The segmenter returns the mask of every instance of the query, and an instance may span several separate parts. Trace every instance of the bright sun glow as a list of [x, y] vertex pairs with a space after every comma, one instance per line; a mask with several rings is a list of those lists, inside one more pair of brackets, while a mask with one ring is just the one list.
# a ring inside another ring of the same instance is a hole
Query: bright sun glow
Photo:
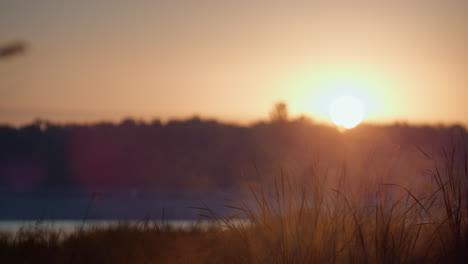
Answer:
[[330, 116], [332, 120], [337, 126], [342, 127], [349, 129], [354, 127], [362, 121], [364, 117], [364, 106], [358, 98], [351, 96], [342, 96], [333, 100], [330, 106]]

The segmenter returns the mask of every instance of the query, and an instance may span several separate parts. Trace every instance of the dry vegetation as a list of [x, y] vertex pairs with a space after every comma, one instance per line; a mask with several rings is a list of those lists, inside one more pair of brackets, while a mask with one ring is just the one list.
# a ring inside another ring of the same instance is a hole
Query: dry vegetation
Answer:
[[[425, 184], [405, 186], [391, 182], [376, 181], [357, 187], [346, 180], [346, 170], [342, 169], [341, 176], [333, 181], [317, 167], [313, 167], [308, 181], [298, 181], [284, 173], [269, 184], [250, 187], [253, 202], [235, 202], [226, 206], [234, 211], [230, 217], [219, 215], [207, 207], [194, 207], [200, 214], [213, 220], [217, 224], [208, 229], [196, 227], [185, 229], [175, 229], [168, 226], [152, 225], [147, 222], [139, 224], [125, 224], [107, 228], [80, 230], [70, 235], [38, 229], [25, 229], [13, 235], [4, 234], [0, 240], [0, 255], [2, 263], [466, 263], [468, 258], [468, 171], [466, 151], [454, 149], [443, 150], [439, 156], [430, 154], [419, 148], [420, 154], [429, 166], [423, 175]], [[240, 223], [238, 219], [248, 219]]]

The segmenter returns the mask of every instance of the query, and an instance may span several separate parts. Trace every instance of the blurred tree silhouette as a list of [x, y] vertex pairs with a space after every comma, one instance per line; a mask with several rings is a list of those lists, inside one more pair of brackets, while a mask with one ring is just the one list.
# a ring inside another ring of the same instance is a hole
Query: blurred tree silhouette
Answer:
[[[394, 151], [396, 145], [399, 151], [411, 164], [400, 169], [414, 169], [413, 162], [419, 162], [419, 153], [415, 151], [415, 145], [425, 149], [435, 149], [439, 146], [455, 145], [468, 148], [467, 144], [462, 139], [468, 137], [465, 128], [458, 126], [443, 127], [390, 125], [386, 126], [364, 125], [348, 131], [344, 137], [335, 127], [311, 123], [304, 118], [287, 121], [287, 104], [279, 103], [273, 107], [271, 123], [261, 122], [246, 126], [222, 123], [214, 120], [205, 120], [198, 117], [182, 120], [171, 120], [166, 123], [155, 121], [151, 123], [138, 122], [128, 119], [118, 123], [75, 124], [59, 125], [43, 120], [18, 128], [0, 125], [0, 190], [14, 190], [33, 191], [51, 187], [108, 188], [153, 187], [170, 189], [185, 188], [236, 188], [245, 183], [261, 182], [278, 172], [278, 165], [295, 169], [298, 177], [308, 175], [312, 156], [320, 152], [320, 160], [326, 164], [335, 164], [342, 158], [344, 138], [353, 152], [351, 163], [356, 164], [354, 173], [360, 173], [361, 163], [367, 164], [371, 152], [373, 167], [387, 166], [389, 151]], [[456, 162], [465, 162], [464, 152], [460, 152]], [[40, 180], [31, 185], [29, 175], [35, 175]], [[352, 174], [353, 169], [349, 166], [347, 173]]]
[[279, 102], [275, 104], [271, 112], [270, 113], [270, 118], [272, 122], [284, 122], [288, 120], [288, 111], [286, 103], [282, 102]]

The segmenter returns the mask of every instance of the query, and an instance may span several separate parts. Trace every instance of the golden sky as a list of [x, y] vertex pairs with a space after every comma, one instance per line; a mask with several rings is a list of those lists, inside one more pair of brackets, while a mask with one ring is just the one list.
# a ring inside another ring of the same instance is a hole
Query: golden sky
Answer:
[[357, 1], [263, 1], [167, 0], [163, 1], [91, 0], [70, 1], [60, 0], [0, 0], [0, 44], [23, 39], [29, 47], [25, 54], [0, 61], [0, 123], [23, 124], [39, 117], [57, 122], [111, 120], [132, 117], [148, 120], [155, 118], [187, 117], [195, 114], [231, 121], [247, 122], [267, 117], [272, 104], [280, 100], [287, 102], [292, 115], [307, 114], [318, 120], [327, 120], [327, 109], [333, 97], [352, 94], [362, 100], [366, 108], [366, 120], [376, 122], [391, 122], [395, 120], [438, 123], [468, 122], [468, 2], [455, 0]]

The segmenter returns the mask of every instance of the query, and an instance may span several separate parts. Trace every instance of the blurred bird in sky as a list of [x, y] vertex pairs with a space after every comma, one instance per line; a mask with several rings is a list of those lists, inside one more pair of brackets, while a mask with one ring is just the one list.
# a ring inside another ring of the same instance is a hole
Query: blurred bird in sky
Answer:
[[4, 59], [10, 57], [24, 53], [26, 50], [26, 46], [24, 43], [20, 42], [13, 42], [8, 44], [0, 46], [0, 59]]

